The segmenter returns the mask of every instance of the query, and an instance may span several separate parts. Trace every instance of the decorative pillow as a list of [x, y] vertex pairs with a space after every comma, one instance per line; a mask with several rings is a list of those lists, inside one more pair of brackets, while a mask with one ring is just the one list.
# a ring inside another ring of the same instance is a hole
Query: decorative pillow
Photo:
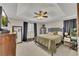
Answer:
[[63, 32], [58, 32], [58, 36], [59, 35], [63, 36]]
[[49, 35], [53, 35], [53, 32], [48, 32]]
[[58, 32], [53, 32], [54, 35], [58, 35]]

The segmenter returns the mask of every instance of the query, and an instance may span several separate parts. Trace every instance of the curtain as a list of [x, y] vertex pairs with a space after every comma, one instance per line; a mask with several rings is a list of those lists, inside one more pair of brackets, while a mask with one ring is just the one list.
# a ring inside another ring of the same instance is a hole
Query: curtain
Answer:
[[23, 38], [23, 41], [27, 41], [27, 34], [28, 26], [28, 22], [24, 22], [23, 26], [24, 26]]
[[69, 33], [70, 31], [69, 26], [70, 28], [69, 20], [65, 20], [64, 23], [64, 34], [65, 32]]
[[34, 23], [34, 37], [38, 36], [37, 35], [37, 25], [38, 24]]
[[76, 28], [76, 19], [72, 19], [70, 20], [65, 20], [64, 23], [64, 33], [67, 32], [70, 36], [70, 32], [71, 32], [73, 28]]
[[70, 20], [70, 33], [71, 33], [73, 29], [75, 24], [74, 25], [74, 20]]
[[73, 24], [73, 28], [77, 28], [76, 18], [75, 20], [74, 18], [73, 22], [74, 26]]
[[1, 23], [2, 11], [2, 7], [0, 7], [0, 32], [2, 30], [1, 27]]

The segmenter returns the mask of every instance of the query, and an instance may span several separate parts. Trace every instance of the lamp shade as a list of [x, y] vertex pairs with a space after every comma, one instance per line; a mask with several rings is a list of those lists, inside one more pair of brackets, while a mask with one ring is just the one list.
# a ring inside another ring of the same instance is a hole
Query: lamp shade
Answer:
[[65, 35], [68, 35], [67, 31], [66, 33], [65, 31]]

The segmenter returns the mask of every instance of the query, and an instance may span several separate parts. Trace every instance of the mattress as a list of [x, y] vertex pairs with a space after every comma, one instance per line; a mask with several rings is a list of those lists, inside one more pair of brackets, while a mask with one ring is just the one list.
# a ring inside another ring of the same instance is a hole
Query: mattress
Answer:
[[46, 34], [42, 34], [38, 36], [37, 35], [36, 40], [37, 42], [47, 47], [49, 51], [50, 50], [54, 52], [56, 51], [56, 44], [61, 42], [62, 38], [62, 36], [60, 35], [54, 35]]
[[50, 40], [54, 40], [55, 42], [55, 44], [60, 43], [62, 39], [62, 36], [60, 35], [54, 35], [46, 34], [42, 34], [36, 37], [43, 38]]

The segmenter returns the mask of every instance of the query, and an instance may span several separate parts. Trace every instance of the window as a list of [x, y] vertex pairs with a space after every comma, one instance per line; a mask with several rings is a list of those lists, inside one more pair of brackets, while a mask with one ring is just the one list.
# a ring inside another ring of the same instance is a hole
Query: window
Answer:
[[27, 38], [34, 38], [34, 24], [32, 23], [28, 23], [28, 27]]

